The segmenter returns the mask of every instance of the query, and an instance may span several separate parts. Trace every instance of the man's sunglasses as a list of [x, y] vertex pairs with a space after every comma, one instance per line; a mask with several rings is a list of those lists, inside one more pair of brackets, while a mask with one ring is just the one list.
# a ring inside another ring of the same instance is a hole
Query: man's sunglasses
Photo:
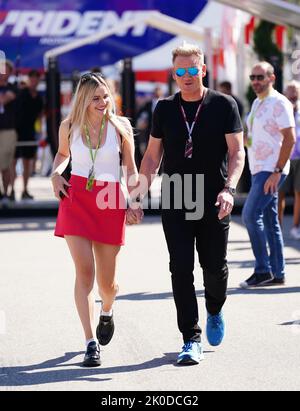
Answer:
[[262, 81], [266, 78], [265, 77], [264, 75], [255, 75], [251, 74], [249, 77], [251, 81], [258, 80], [258, 81]]
[[182, 77], [183, 76], [188, 72], [188, 74], [192, 76], [196, 76], [199, 72], [199, 69], [195, 67], [190, 67], [186, 69], [184, 68], [180, 68], [176, 69], [175, 73], [178, 77]]

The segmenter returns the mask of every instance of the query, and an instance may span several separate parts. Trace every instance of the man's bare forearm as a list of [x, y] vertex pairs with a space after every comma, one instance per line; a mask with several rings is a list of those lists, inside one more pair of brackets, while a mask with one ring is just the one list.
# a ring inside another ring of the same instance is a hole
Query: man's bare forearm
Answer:
[[295, 138], [292, 132], [288, 137], [284, 138], [277, 163], [277, 166], [282, 169], [283, 169], [290, 157], [295, 144]]
[[245, 163], [245, 152], [243, 148], [232, 155], [229, 155], [228, 160], [228, 177], [226, 183], [228, 186], [236, 188], [243, 171]]
[[139, 180], [140, 192], [141, 196], [144, 196], [148, 191], [151, 186], [152, 183], [158, 173], [160, 167], [161, 161], [155, 161], [149, 156], [145, 155], [141, 164], [140, 170], [139, 173]]
[[126, 174], [125, 176], [127, 189], [129, 193], [130, 194], [138, 184], [138, 178], [139, 176], [136, 168], [131, 168], [133, 169], [126, 168]]

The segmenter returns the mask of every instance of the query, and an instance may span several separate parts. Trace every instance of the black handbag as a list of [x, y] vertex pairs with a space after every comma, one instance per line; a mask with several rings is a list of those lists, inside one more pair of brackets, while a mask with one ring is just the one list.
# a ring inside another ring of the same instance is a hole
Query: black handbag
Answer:
[[[71, 151], [70, 152], [69, 161], [65, 169], [61, 175], [68, 183], [71, 177], [72, 164], [72, 160]], [[71, 122], [69, 125], [69, 133], [68, 138], [69, 146], [70, 148], [70, 138]], [[61, 192], [60, 191], [59, 195], [61, 199], [64, 198], [64, 194]], [[68, 186], [65, 185], [64, 187], [67, 189]]]

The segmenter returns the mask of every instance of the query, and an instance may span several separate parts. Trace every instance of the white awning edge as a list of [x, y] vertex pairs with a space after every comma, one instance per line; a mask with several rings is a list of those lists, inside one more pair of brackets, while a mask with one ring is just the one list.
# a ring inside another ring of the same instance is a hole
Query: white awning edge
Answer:
[[281, 25], [288, 25], [300, 29], [300, 6], [295, 4], [289, 3], [285, 1], [279, 0], [263, 0], [265, 1], [257, 0], [214, 0], [214, 1], [245, 11], [262, 19]]

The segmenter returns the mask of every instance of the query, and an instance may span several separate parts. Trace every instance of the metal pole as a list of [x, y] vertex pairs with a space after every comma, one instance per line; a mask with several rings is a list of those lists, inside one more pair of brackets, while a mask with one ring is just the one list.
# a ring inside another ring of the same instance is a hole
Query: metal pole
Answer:
[[132, 59], [127, 57], [124, 61], [122, 76], [122, 111], [125, 116], [129, 118], [134, 127], [135, 121], [135, 74], [132, 68]]
[[56, 154], [58, 146], [58, 131], [61, 120], [60, 90], [60, 75], [56, 58], [52, 57], [48, 59], [48, 62], [46, 76], [46, 92], [47, 134], [47, 138], [50, 145], [53, 156]]
[[213, 63], [213, 48], [212, 33], [212, 29], [210, 28], [205, 28], [204, 42], [205, 46], [205, 60], [207, 67], [207, 77], [203, 82], [205, 86], [207, 86], [212, 89], [214, 88], [214, 81], [213, 74], [214, 70]]

